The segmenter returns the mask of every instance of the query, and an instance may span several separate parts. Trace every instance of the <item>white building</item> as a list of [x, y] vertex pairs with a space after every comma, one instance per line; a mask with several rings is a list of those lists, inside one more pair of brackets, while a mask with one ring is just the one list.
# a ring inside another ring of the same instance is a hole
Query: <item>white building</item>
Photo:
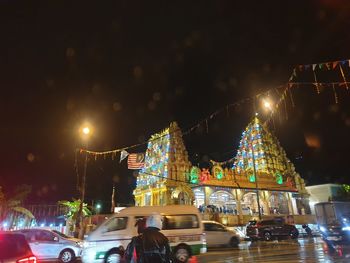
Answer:
[[327, 202], [334, 199], [342, 188], [342, 185], [338, 184], [321, 184], [323, 185], [319, 185], [307, 186], [306, 189], [310, 195], [309, 200], [310, 207], [312, 215], [313, 214], [315, 214], [314, 206], [316, 203], [323, 202]]

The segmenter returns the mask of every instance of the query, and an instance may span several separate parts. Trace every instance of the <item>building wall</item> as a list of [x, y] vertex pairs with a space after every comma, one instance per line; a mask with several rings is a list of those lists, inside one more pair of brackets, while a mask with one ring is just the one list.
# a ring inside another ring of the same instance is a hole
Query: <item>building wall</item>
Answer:
[[338, 184], [324, 184], [320, 185], [317, 185], [305, 187], [310, 195], [310, 204], [311, 214], [315, 214], [314, 206], [316, 203], [323, 202], [327, 202], [330, 200], [334, 199], [337, 195], [339, 190], [341, 190], [342, 186]]

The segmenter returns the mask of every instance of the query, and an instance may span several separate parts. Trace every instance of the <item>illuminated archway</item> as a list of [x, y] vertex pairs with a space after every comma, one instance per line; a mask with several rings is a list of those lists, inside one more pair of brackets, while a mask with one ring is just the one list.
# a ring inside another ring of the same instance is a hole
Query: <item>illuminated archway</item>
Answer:
[[271, 214], [289, 214], [288, 203], [288, 202], [284, 194], [285, 193], [277, 192], [272, 192], [270, 197], [269, 200], [269, 205]]
[[205, 205], [205, 192], [203, 188], [201, 187], [193, 189], [194, 196], [195, 200], [195, 205], [196, 207], [200, 207], [201, 205]]
[[232, 194], [227, 191], [221, 190], [217, 191], [216, 191], [210, 195], [209, 200], [209, 204], [214, 206], [219, 209], [220, 212], [224, 212], [233, 213], [236, 211], [236, 201], [233, 196]]
[[[241, 203], [242, 205], [242, 211], [243, 215], [257, 215], [259, 214], [258, 209], [257, 196], [256, 192], [247, 192], [247, 193], [243, 195]], [[267, 214], [267, 207], [265, 203], [260, 199], [260, 204], [261, 214]]]

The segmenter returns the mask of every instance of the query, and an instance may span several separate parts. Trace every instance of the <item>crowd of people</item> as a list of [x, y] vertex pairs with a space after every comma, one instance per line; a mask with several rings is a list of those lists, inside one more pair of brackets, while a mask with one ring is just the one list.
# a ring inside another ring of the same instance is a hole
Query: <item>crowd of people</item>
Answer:
[[[205, 213], [212, 214], [221, 213], [225, 214], [238, 215], [238, 212], [236, 208], [229, 207], [224, 205], [225, 206], [207, 205], [200, 205], [198, 208], [201, 213]], [[254, 215], [258, 214], [258, 210], [253, 208], [252, 210], [250, 207], [243, 207], [242, 209], [242, 213], [246, 215]], [[274, 208], [270, 208], [270, 214], [280, 214], [279, 208], [275, 207]], [[264, 209], [261, 205], [260, 210], [261, 214], [264, 215], [265, 213]]]
[[202, 205], [201, 204], [198, 208], [201, 213], [207, 213], [211, 214], [218, 213], [230, 214], [237, 215], [238, 213], [237, 209], [232, 208], [225, 206], [207, 205], [208, 206]]

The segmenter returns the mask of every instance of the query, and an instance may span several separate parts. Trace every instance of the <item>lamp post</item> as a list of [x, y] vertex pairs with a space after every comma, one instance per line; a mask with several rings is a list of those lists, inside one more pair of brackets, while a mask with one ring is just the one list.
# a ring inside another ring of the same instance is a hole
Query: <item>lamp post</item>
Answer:
[[[252, 132], [251, 134], [250, 143], [252, 151], [253, 170], [253, 175], [255, 180], [255, 184], [257, 200], [258, 211], [259, 219], [260, 220], [262, 219], [262, 215], [261, 210], [259, 193], [258, 182], [257, 174], [256, 170], [256, 166], [255, 153], [253, 145], [253, 139], [254, 141], [253, 134]], [[268, 98], [264, 98], [266, 99], [263, 99], [262, 104], [265, 110], [272, 112], [273, 112], [273, 105], [272, 101]], [[253, 102], [254, 112], [255, 110], [255, 99]], [[255, 116], [259, 115], [257, 114], [259, 113], [255, 113]]]
[[[88, 160], [88, 155], [86, 151], [85, 154], [83, 173], [81, 183], [79, 187], [80, 195], [80, 201], [79, 208], [77, 216], [76, 227], [78, 227], [79, 228], [79, 232], [78, 237], [81, 238], [83, 237], [83, 206], [85, 197], [86, 181], [87, 164]], [[85, 142], [85, 147], [87, 150], [88, 146], [88, 140], [91, 135], [91, 128], [86, 124], [81, 127], [80, 132], [81, 136]]]
[[262, 219], [260, 203], [259, 191], [258, 187], [258, 183], [256, 169], [255, 154], [253, 144], [253, 136], [251, 133], [251, 147], [252, 151], [253, 169], [253, 174], [255, 181], [256, 192], [257, 200], [258, 211], [259, 219], [260, 220]]
[[115, 184], [113, 181], [113, 185], [111, 199], [111, 213], [114, 213], [115, 211]]

